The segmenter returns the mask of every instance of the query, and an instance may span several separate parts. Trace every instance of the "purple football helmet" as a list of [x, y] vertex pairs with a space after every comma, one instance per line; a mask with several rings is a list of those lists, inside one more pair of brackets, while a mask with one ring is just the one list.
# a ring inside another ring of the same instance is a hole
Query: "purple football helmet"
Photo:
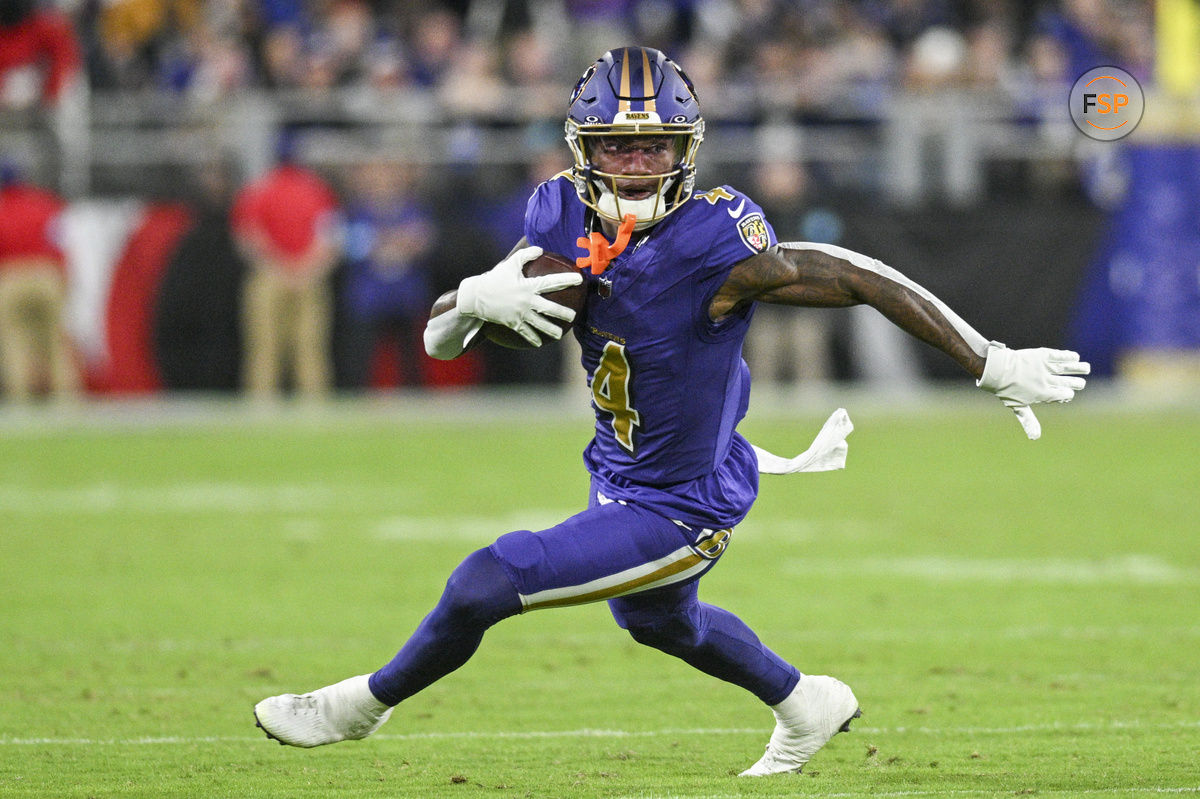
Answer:
[[[636, 229], [648, 228], [676, 210], [692, 195], [695, 185], [695, 156], [705, 130], [693, 84], [680, 67], [658, 50], [641, 47], [627, 47], [608, 51], [583, 74], [572, 93], [565, 128], [567, 141], [574, 158], [572, 172], [575, 188], [582, 202], [606, 219], [620, 223], [628, 212], [637, 216]], [[670, 171], [652, 176], [633, 176], [600, 172], [591, 161], [591, 152], [597, 138], [619, 136], [674, 136], [676, 160]], [[617, 191], [617, 181], [626, 178], [647, 179], [658, 179], [658, 192], [643, 200], [621, 199]]]

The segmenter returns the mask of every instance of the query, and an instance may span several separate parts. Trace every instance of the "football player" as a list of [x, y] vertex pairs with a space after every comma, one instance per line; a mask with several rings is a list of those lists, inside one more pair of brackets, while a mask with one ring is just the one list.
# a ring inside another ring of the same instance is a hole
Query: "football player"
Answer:
[[[630, 47], [607, 52], [584, 74], [571, 95], [565, 133], [575, 166], [540, 185], [528, 202], [524, 236], [507, 258], [487, 273], [471, 277], [436, 302], [424, 339], [433, 357], [455, 358], [474, 342], [484, 322], [505, 325], [535, 344], [562, 335], [555, 319], [573, 321], [596, 412], [594, 436], [583, 454], [591, 482], [589, 507], [549, 530], [509, 532], [466, 558], [450, 576], [441, 599], [391, 662], [372, 674], [357, 676], [307, 694], [271, 697], [255, 706], [256, 720], [269, 736], [286, 744], [308, 747], [367, 736], [384, 722], [394, 706], [468, 661], [488, 627], [511, 615], [546, 608], [606, 600], [616, 621], [637, 641], [682, 659], [707, 674], [743, 687], [773, 710], [776, 724], [762, 758], [741, 773], [747, 777], [799, 771], [827, 741], [861, 713], [851, 688], [833, 677], [806, 674], [771, 650], [733, 613], [698, 600], [698, 580], [718, 562], [757, 495], [759, 471], [785, 471], [774, 457], [751, 446], [735, 429], [748, 406], [749, 373], [740, 353], [756, 303], [827, 307], [870, 304], [905, 331], [943, 351], [1016, 413], [1030, 439], [1041, 432], [1029, 405], [1071, 400], [1090, 368], [1075, 353], [1048, 349], [1010, 349], [977, 333], [927, 291], [872, 258], [828, 245], [779, 242], [755, 201], [729, 186], [697, 192], [695, 157], [705, 134], [695, 88], [680, 67], [655, 49]], [[583, 273], [524, 277], [521, 267], [544, 251], [576, 255]], [[579, 315], [541, 295], [587, 280], [589, 299]], [[831, 468], [849, 428], [846, 419], [815, 468]]]

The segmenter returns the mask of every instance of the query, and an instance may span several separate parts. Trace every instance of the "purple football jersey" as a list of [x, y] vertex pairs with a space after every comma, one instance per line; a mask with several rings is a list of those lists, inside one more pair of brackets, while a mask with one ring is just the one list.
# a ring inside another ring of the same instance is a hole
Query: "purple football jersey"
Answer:
[[[707, 307], [735, 264], [777, 243], [760, 207], [728, 186], [693, 195], [681, 208], [634, 241], [598, 276], [588, 275], [590, 289], [586, 309], [575, 325], [596, 413], [595, 435], [583, 454], [595, 488], [611, 499], [631, 501], [688, 524], [713, 528], [733, 526], [746, 516], [758, 490], [757, 459], [751, 447], [735, 430], [748, 407], [750, 375], [741, 354], [743, 341], [753, 310], [753, 304], [716, 324], [709, 320]], [[587, 254], [576, 242], [586, 234], [586, 208], [579, 200], [569, 177], [563, 174], [540, 185], [529, 201], [524, 231], [529, 243], [571, 257]]]

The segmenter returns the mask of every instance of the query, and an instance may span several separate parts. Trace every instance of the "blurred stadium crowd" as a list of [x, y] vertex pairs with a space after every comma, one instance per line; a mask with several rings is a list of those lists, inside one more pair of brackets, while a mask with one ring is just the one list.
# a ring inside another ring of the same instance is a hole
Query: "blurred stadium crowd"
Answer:
[[[430, 362], [420, 350], [419, 330], [432, 297], [497, 260], [520, 235], [524, 201], [533, 185], [569, 165], [560, 129], [567, 95], [578, 75], [604, 49], [634, 42], [659, 47], [684, 65], [697, 85], [711, 135], [701, 155], [701, 184], [733, 183], [761, 201], [781, 237], [838, 242], [896, 262], [999, 337], [1017, 328], [1000, 296], [1008, 280], [1046, 272], [1044, 262], [998, 276], [980, 267], [1012, 260], [996, 251], [996, 237], [1055, 260], [1041, 297], [1069, 306], [1087, 289], [1088, 273], [1130, 182], [1117, 147], [1091, 148], [1069, 123], [1064, 99], [1073, 79], [1095, 65], [1116, 63], [1149, 85], [1155, 66], [1154, 7], [1148, 0], [414, 0], [5, 0], [0, 21], [0, 155], [8, 165], [6, 187], [21, 179], [58, 192], [77, 208], [74, 245], [63, 242], [66, 279], [90, 269], [92, 311], [77, 297], [73, 330], [90, 390], [236, 389], [245, 386], [245, 277], [254, 260], [234, 207], [249, 185], [279, 165], [308, 171], [330, 191], [328, 214], [306, 222], [337, 251], [320, 274], [335, 299], [326, 328], [330, 385], [347, 390], [369, 386], [557, 381], [562, 373], [561, 352], [480, 352], [450, 367]], [[777, 315], [766, 310], [748, 355], [770, 379], [851, 378], [869, 372], [906, 380], [936, 372], [862, 318], [837, 323], [820, 314]], [[1039, 327], [1026, 310], [1020, 334], [1061, 344], [1096, 333], [1067, 308]], [[1108, 348], [1110, 372], [1120, 336], [1101, 330], [1091, 343]], [[111, 254], [98, 268], [96, 250]]]

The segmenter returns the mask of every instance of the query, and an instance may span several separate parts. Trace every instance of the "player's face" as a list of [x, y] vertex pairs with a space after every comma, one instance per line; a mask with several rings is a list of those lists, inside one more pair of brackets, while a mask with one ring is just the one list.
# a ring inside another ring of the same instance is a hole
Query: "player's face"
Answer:
[[[672, 171], [678, 159], [676, 136], [659, 136], [614, 136], [601, 138], [591, 147], [590, 158], [595, 168], [603, 173], [636, 176], [658, 176]], [[624, 178], [616, 181], [617, 191], [620, 197], [633, 200], [645, 199], [657, 193], [661, 187], [658, 179], [640, 181], [635, 178]]]

